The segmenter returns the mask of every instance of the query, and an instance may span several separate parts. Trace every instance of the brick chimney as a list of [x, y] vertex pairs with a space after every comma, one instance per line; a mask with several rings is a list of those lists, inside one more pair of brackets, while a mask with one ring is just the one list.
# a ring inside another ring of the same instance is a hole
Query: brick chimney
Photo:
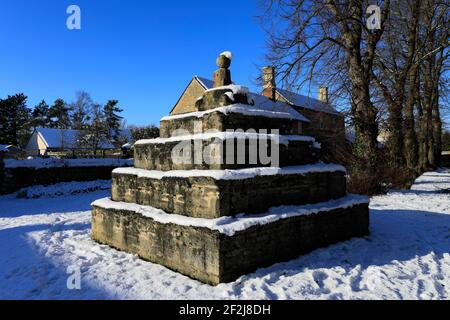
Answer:
[[323, 101], [321, 102], [329, 103], [328, 91], [328, 87], [322, 86], [320, 88], [319, 86], [318, 100]]
[[267, 66], [262, 69], [262, 78], [263, 90], [262, 95], [274, 101], [275, 101], [275, 93], [276, 89], [275, 78], [275, 68], [271, 66]]

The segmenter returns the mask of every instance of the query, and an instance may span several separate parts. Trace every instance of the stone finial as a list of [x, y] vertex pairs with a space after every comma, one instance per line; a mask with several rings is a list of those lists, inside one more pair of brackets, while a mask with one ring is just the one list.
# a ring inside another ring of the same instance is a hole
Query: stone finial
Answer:
[[221, 53], [217, 59], [216, 58], [216, 63], [219, 68], [219, 69], [215, 71], [213, 76], [214, 82], [214, 87], [219, 87], [226, 86], [232, 84], [231, 78], [231, 74], [229, 68], [231, 64], [232, 58], [232, 53], [228, 51], [224, 51], [226, 52]]

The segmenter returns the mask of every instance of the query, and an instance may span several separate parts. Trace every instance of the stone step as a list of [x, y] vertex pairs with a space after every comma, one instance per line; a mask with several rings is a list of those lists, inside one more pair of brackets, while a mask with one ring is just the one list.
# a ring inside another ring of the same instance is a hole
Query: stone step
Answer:
[[179, 135], [193, 134], [213, 130], [223, 131], [240, 129], [244, 131], [251, 129], [258, 131], [263, 129], [272, 130], [278, 130], [280, 134], [308, 134], [310, 131], [309, 124], [309, 120], [301, 116], [297, 117], [293, 116], [289, 113], [285, 113], [261, 110], [252, 110], [250, 106], [232, 106], [218, 108], [202, 112], [195, 112], [170, 116], [162, 118], [160, 124], [160, 138], [166, 138]]
[[92, 222], [92, 238], [98, 242], [137, 255], [146, 260], [160, 264], [193, 278], [213, 285], [234, 280], [243, 275], [273, 264], [290, 260], [317, 248], [355, 237], [369, 235], [369, 218], [368, 201], [366, 197], [349, 195], [340, 199], [314, 205], [275, 208], [263, 214], [233, 218], [208, 220], [168, 214], [154, 208], [102, 199], [93, 203]]
[[315, 164], [311, 165], [281, 168], [258, 168], [235, 170], [201, 170], [171, 171], [167, 172], [146, 170], [134, 168], [119, 168], [113, 171], [112, 178], [112, 200], [117, 201], [147, 205], [161, 209], [169, 213], [173, 213], [187, 216], [205, 218], [216, 218], [224, 216], [231, 216], [242, 213], [252, 213], [263, 212], [272, 206], [287, 205], [297, 205], [320, 202], [345, 196], [346, 190], [345, 168], [338, 165]]
[[228, 169], [234, 169], [269, 166], [288, 166], [314, 163], [318, 161], [319, 148], [313, 137], [294, 135], [290, 136], [280, 135], [228, 132], [217, 132], [213, 133], [167, 138], [162, 138], [138, 141], [134, 147], [134, 166], [141, 169], [166, 171], [173, 170], [190, 170], [195, 169], [204, 170], [213, 169], [217, 170]]

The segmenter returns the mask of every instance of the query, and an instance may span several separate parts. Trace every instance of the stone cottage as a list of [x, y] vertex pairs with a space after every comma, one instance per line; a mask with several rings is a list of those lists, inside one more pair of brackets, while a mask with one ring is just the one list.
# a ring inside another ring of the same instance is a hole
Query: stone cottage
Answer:
[[[330, 104], [327, 87], [320, 87], [317, 99], [309, 97], [284, 89], [276, 87], [275, 78], [275, 67], [265, 67], [262, 71], [262, 80], [263, 86], [260, 94], [251, 92], [249, 94], [258, 104], [267, 103], [266, 99], [278, 103], [278, 108], [286, 110], [291, 108], [297, 111], [308, 119], [308, 124], [303, 133], [308, 133], [316, 137], [317, 141], [321, 143], [324, 149], [334, 152], [336, 147], [345, 143], [345, 127], [344, 116], [340, 113]], [[171, 111], [169, 115], [176, 115], [196, 111], [195, 102], [206, 91], [214, 88], [214, 81], [204, 77], [194, 76], [185, 89]]]
[[[78, 141], [83, 132], [79, 130], [69, 129], [47, 128], [36, 127], [34, 130], [25, 148], [26, 152], [31, 155], [42, 156], [46, 155], [50, 152], [74, 151], [84, 149], [79, 145]], [[111, 141], [100, 141], [98, 145], [98, 150], [104, 151], [107, 150], [113, 150], [121, 147], [113, 144]], [[124, 142], [133, 142], [131, 131], [128, 129], [121, 129], [119, 132], [119, 140]]]

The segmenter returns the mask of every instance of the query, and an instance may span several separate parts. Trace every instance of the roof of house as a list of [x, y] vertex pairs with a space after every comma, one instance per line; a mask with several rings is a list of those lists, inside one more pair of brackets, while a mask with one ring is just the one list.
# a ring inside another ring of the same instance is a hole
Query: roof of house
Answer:
[[[287, 100], [289, 104], [294, 106], [303, 107], [307, 109], [317, 110], [329, 113], [338, 114], [338, 112], [328, 103], [323, 102], [319, 100], [286, 90], [277, 88], [276, 91], [283, 97]], [[213, 81], [203, 77], [196, 76], [194, 77], [206, 90], [214, 87], [214, 83]], [[256, 96], [255, 103], [260, 103], [265, 100], [273, 102], [273, 101], [259, 94], [253, 93], [249, 94]], [[282, 102], [278, 101], [277, 102], [276, 108], [282, 108], [286, 111], [290, 110], [291, 107]], [[270, 102], [266, 102], [267, 104]]]
[[6, 152], [7, 150], [8, 145], [0, 144], [0, 151]]
[[[48, 148], [61, 149], [59, 148], [73, 149], [77, 148], [80, 132], [79, 130], [67, 129], [43, 128], [36, 128], [36, 132], [41, 136]], [[98, 149], [115, 149], [114, 145], [108, 141], [104, 141], [99, 143]], [[132, 141], [131, 131], [127, 129], [122, 129], [119, 134], [125, 138], [129, 141]]]
[[324, 112], [338, 114], [338, 112], [328, 103], [309, 97], [283, 89], [276, 88], [276, 91], [292, 105], [309, 109], [322, 111]]
[[[249, 96], [254, 102], [254, 106], [252, 106], [253, 109], [257, 108], [266, 111], [278, 112], [282, 112], [290, 114], [292, 118], [297, 120], [307, 122], [311, 122], [306, 117], [295, 110], [289, 105], [283, 102], [279, 101], [274, 101], [262, 95], [257, 93], [249, 92]], [[201, 77], [195, 76], [194, 78], [207, 90], [214, 88], [214, 81]]]
[[214, 87], [214, 82], [211, 80], [203, 77], [195, 76], [193, 77], [203, 86], [205, 90], [210, 89]]

